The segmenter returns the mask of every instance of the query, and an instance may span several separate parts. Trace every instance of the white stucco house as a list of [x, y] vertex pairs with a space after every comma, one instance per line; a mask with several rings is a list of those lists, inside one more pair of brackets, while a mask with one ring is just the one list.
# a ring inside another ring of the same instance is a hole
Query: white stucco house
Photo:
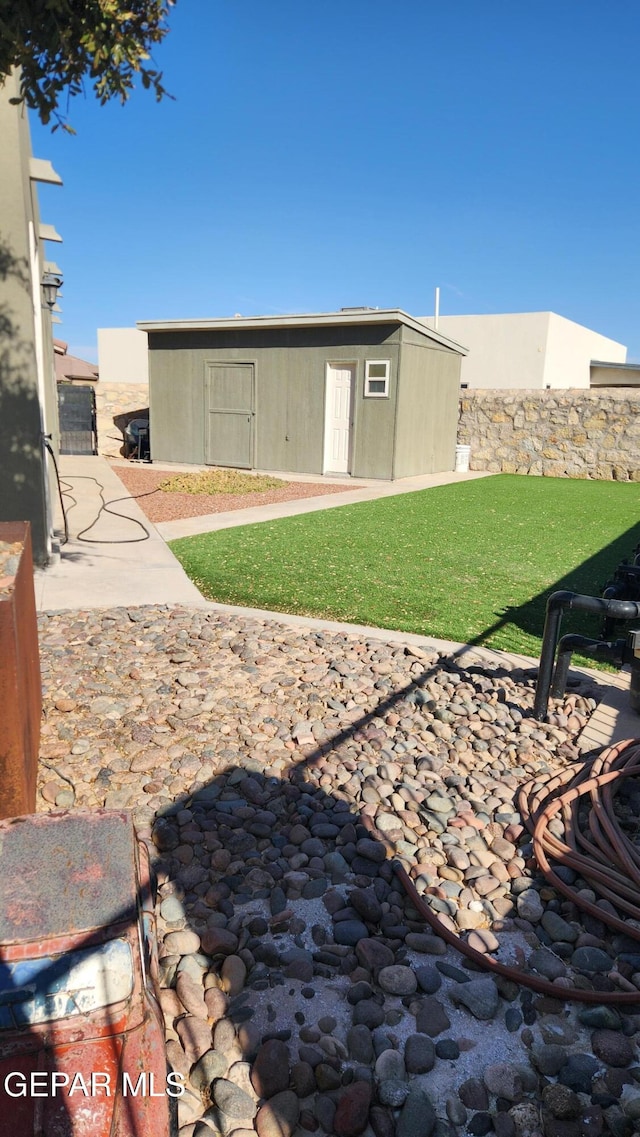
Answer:
[[[440, 334], [466, 348], [468, 353], [462, 360], [461, 382], [462, 388], [503, 389], [550, 389], [622, 386], [640, 386], [640, 365], [627, 364], [627, 346], [553, 312], [542, 312], [477, 315], [439, 315], [437, 329]], [[102, 384], [148, 384], [149, 378], [147, 333], [136, 327], [98, 328], [98, 342], [100, 377]], [[419, 322], [433, 329], [435, 320], [433, 316], [419, 318]]]
[[[624, 345], [555, 313], [543, 312], [476, 315], [439, 315], [437, 324], [438, 332], [466, 347], [469, 353], [462, 360], [461, 383], [464, 388], [511, 389], [587, 388], [596, 384], [592, 378], [592, 362], [602, 368], [602, 362], [626, 365], [627, 350]], [[608, 385], [618, 385], [616, 373], [610, 371]], [[434, 317], [422, 317], [420, 321], [434, 328]], [[628, 365], [624, 372], [627, 385], [631, 385], [632, 379]], [[602, 370], [598, 374], [598, 385], [603, 385]]]
[[120, 327], [118, 328], [99, 328], [97, 334], [100, 378], [103, 384], [148, 384], [149, 379], [148, 356], [148, 338], [146, 333], [135, 327]]

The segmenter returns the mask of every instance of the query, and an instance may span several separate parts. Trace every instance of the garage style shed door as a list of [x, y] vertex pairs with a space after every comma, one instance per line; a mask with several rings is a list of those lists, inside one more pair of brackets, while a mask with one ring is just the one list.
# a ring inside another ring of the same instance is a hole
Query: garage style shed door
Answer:
[[254, 448], [254, 417], [255, 381], [253, 364], [217, 363], [208, 363], [206, 367], [205, 388], [205, 464], [252, 469]]

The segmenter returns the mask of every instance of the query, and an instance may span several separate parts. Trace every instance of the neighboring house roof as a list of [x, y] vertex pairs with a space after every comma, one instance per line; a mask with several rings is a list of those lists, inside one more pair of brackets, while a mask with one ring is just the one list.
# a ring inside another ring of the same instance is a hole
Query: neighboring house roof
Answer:
[[591, 360], [591, 367], [606, 368], [621, 370], [627, 370], [632, 372], [636, 372], [640, 371], [640, 363], [622, 363], [607, 361]]
[[137, 327], [145, 332], [226, 330], [239, 328], [243, 329], [334, 326], [400, 323], [428, 338], [463, 355], [467, 349], [399, 309], [346, 308], [337, 312], [243, 317], [165, 320], [161, 321], [137, 321]]
[[609, 361], [591, 360], [590, 367], [590, 384], [593, 389], [608, 387], [640, 387], [640, 363], [618, 363]]
[[97, 365], [71, 355], [67, 355], [67, 343], [54, 339], [54, 357], [56, 381], [86, 380], [97, 381], [99, 374]]

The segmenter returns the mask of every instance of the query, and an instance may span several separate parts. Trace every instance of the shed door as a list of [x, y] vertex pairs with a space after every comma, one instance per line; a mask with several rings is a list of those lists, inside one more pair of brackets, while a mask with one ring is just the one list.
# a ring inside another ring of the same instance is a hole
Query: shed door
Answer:
[[205, 401], [206, 413], [205, 432], [205, 464], [233, 467], [253, 468], [254, 364], [207, 363]]
[[352, 394], [355, 384], [355, 375], [356, 365], [352, 363], [329, 363], [326, 369], [324, 457], [323, 473], [348, 473], [350, 469], [350, 457], [352, 406]]

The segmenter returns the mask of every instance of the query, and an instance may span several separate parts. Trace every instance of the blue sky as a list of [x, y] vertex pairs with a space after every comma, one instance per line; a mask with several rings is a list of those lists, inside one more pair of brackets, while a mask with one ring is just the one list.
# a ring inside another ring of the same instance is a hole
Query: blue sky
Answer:
[[432, 313], [435, 286], [440, 286], [442, 314], [553, 310], [628, 345], [630, 359], [640, 359], [640, 246], [637, 47], [640, 40], [640, 5], [631, 0], [420, 0], [270, 0], [180, 0], [170, 16], [170, 32], [155, 57], [175, 98], [158, 103], [140, 88], [126, 106], [100, 107], [89, 92], [68, 105], [75, 136], [51, 132], [32, 117], [33, 151], [52, 160], [65, 187], [40, 187], [41, 214], [63, 235], [64, 244], [47, 246], [64, 274], [63, 322], [56, 331], [79, 354], [95, 358], [96, 329], [153, 319], [336, 310], [343, 306], [400, 307], [417, 316]]

